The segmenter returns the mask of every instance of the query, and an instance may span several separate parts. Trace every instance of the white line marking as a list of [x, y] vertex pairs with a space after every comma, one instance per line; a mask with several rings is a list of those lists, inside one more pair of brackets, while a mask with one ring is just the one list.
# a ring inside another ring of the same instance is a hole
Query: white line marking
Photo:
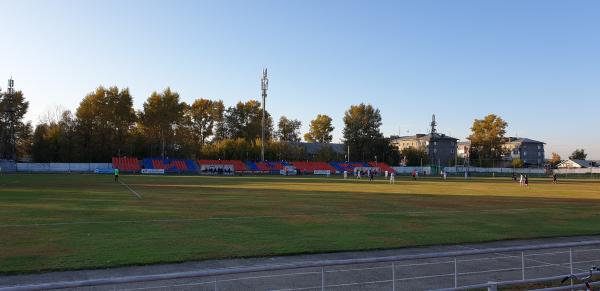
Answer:
[[138, 290], [145, 290], [156, 289], [172, 287], [176, 287], [195, 286], [209, 284], [214, 284], [214, 281], [208, 281], [210, 282], [206, 282], [190, 283], [185, 284], [165, 285], [160, 286], [144, 287], [135, 288], [121, 289], [117, 289], [121, 291]]
[[121, 184], [131, 191], [138, 199], [142, 199], [142, 197], [139, 193], [135, 191], [121, 180], [119, 180], [120, 185]]

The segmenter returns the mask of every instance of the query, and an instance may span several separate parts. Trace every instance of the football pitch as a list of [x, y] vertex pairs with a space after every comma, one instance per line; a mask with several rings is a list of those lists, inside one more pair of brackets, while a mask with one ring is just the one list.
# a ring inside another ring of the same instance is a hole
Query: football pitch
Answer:
[[600, 181], [582, 179], [562, 180], [556, 185], [548, 179], [531, 179], [530, 187], [521, 187], [507, 178], [450, 179], [426, 178], [416, 181], [401, 176], [393, 186], [381, 178], [373, 182], [335, 177], [251, 177], [153, 176], [126, 175], [121, 177], [122, 184], [114, 182], [111, 176], [75, 174], [19, 174], [0, 176], [0, 270], [3, 274], [104, 267], [211, 259], [390, 248], [509, 239], [594, 234], [600, 234]]

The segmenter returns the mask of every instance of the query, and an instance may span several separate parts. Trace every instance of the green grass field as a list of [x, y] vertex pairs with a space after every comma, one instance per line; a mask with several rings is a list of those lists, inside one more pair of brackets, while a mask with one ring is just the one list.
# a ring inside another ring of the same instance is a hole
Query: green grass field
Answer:
[[600, 180], [564, 180], [555, 186], [547, 179], [533, 179], [529, 188], [520, 187], [508, 178], [443, 181], [431, 178], [415, 181], [400, 177], [394, 186], [382, 180], [372, 182], [337, 178], [277, 177], [122, 176], [122, 180], [143, 197], [139, 199], [123, 185], [113, 182], [111, 176], [91, 175], [58, 175], [24, 174], [0, 176], [0, 273], [22, 273], [55, 270], [108, 267], [113, 266], [221, 258], [392, 248], [410, 246], [552, 236], [600, 234]]

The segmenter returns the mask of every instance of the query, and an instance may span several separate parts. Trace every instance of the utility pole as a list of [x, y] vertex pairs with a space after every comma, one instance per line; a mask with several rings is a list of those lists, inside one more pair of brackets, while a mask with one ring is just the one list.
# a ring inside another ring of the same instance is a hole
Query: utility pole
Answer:
[[345, 162], [349, 163], [350, 155], [350, 145], [347, 145], [347, 161]]
[[261, 79], [262, 102], [262, 118], [261, 125], [262, 129], [261, 134], [261, 161], [265, 161], [265, 150], [264, 146], [265, 140], [265, 115], [266, 101], [268, 86], [267, 68], [266, 67], [263, 71], [263, 75]]
[[7, 146], [8, 148], [3, 151], [9, 154], [5, 157], [12, 159], [16, 162], [16, 148], [15, 125], [15, 110], [16, 112], [15, 103], [15, 96], [14, 81], [11, 77], [8, 81], [8, 87], [7, 91], [4, 95], [4, 100], [6, 104], [4, 110], [4, 112], [8, 115], [8, 119], [10, 124], [8, 131], [9, 139], [8, 137], [9, 142]]
[[436, 167], [435, 172], [439, 172], [439, 163], [438, 161], [438, 166], [435, 165], [437, 157], [437, 139], [436, 135], [437, 135], [436, 127], [437, 123], [435, 119], [435, 114], [432, 114], [432, 120], [430, 124], [431, 127], [430, 132], [430, 138], [429, 143], [430, 141], [429, 149], [430, 163], [435, 169]]

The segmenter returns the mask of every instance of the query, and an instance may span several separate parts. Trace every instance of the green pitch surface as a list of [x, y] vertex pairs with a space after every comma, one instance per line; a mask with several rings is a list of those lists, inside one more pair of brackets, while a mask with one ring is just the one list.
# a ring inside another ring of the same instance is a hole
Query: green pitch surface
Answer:
[[407, 178], [398, 178], [395, 186], [385, 182], [337, 178], [278, 177], [121, 176], [122, 181], [140, 195], [140, 199], [124, 185], [113, 182], [111, 176], [91, 175], [33, 175], [5, 175], [0, 177], [0, 273], [34, 272], [52, 270], [107, 267], [111, 266], [236, 257], [390, 248], [409, 246], [551, 236], [600, 234], [600, 182], [589, 180], [564, 180], [555, 186], [549, 179], [532, 179], [530, 187], [526, 188], [511, 182], [509, 178], [464, 180], [456, 178], [445, 181], [435, 178], [413, 181]]

